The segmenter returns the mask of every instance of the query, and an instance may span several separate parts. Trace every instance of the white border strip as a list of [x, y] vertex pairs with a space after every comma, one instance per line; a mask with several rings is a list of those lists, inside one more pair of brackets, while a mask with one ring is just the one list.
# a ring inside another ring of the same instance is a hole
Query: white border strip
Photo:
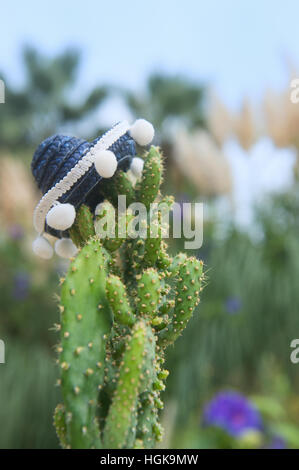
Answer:
[[34, 211], [33, 220], [33, 224], [36, 231], [41, 235], [44, 231], [44, 227], [47, 213], [51, 208], [63, 194], [70, 190], [73, 185], [87, 172], [94, 162], [96, 153], [100, 150], [106, 150], [131, 128], [130, 127], [127, 121], [122, 121], [107, 132], [103, 136], [65, 176], [43, 196]]

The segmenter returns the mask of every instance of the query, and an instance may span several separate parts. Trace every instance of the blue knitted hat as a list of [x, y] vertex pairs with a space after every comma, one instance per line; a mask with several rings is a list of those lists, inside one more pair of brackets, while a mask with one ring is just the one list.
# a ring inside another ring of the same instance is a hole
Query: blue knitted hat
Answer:
[[[31, 166], [33, 175], [43, 196], [35, 209], [33, 222], [35, 228], [39, 234], [39, 238], [34, 243], [33, 248], [36, 253], [45, 258], [50, 258], [49, 241], [41, 236], [45, 232], [59, 238], [68, 237], [68, 230], [74, 222], [77, 210], [83, 203], [89, 206], [92, 212], [100, 201], [99, 189], [103, 178], [111, 178], [117, 169], [128, 170], [133, 159], [136, 155], [136, 142], [141, 145], [148, 145], [153, 138], [154, 132], [152, 125], [143, 119], [139, 119], [130, 127], [127, 122], [122, 122], [116, 125], [101, 137], [96, 139], [91, 143], [79, 138], [60, 135], [55, 135], [48, 138], [40, 144], [34, 154]], [[40, 248], [41, 244], [45, 250], [45, 254]]]

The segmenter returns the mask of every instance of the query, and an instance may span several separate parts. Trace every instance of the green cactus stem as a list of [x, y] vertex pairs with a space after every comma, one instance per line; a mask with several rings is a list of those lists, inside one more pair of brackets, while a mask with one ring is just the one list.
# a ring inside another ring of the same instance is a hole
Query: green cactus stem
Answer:
[[135, 199], [135, 190], [129, 177], [127, 173], [126, 173], [121, 170], [114, 175], [113, 178], [105, 180], [102, 183], [100, 191], [100, 195], [103, 199], [107, 199], [115, 208], [117, 208], [118, 202], [118, 196], [121, 195], [126, 196], [126, 203], [128, 207]]
[[61, 298], [61, 326], [62, 348], [59, 360], [61, 371], [61, 384], [66, 416], [67, 438], [71, 444], [71, 448], [81, 448], [100, 447], [98, 427], [96, 417], [96, 413], [98, 393], [98, 388], [103, 382], [104, 371], [101, 365], [104, 361], [105, 355], [105, 337], [110, 331], [111, 323], [110, 308], [106, 299], [105, 286], [106, 282], [105, 261], [102, 249], [97, 240], [91, 240], [84, 246], [71, 264], [67, 275], [62, 285]]
[[157, 270], [153, 268], [148, 268], [143, 272], [138, 281], [137, 290], [137, 296], [136, 300], [138, 304], [138, 308], [141, 315], [145, 315], [149, 317], [153, 317], [156, 315], [160, 298], [161, 289], [160, 284], [160, 278]]
[[142, 377], [141, 370], [144, 368], [145, 358], [150, 348], [150, 342], [154, 341], [151, 330], [142, 319], [132, 328], [132, 335], [128, 341], [121, 364], [118, 382], [108, 414], [104, 431], [103, 443], [105, 448], [123, 448], [128, 438], [129, 433], [135, 426], [135, 419], [137, 412], [137, 406], [138, 398], [142, 384]]
[[67, 438], [67, 432], [65, 416], [65, 410], [64, 405], [60, 404], [58, 404], [55, 409], [54, 414], [54, 425], [56, 429], [57, 436], [59, 440], [62, 447], [64, 448], [68, 448], [69, 446]]
[[178, 277], [176, 285], [175, 302], [170, 324], [163, 330], [159, 334], [159, 340], [158, 344], [165, 347], [174, 342], [180, 335], [190, 319], [193, 313], [194, 309], [198, 304], [200, 300], [199, 297], [202, 279], [202, 271], [203, 263], [195, 258], [187, 258], [185, 261], [180, 263], [178, 269]]
[[106, 294], [114, 314], [115, 321], [122, 325], [126, 325], [131, 327], [135, 324], [136, 318], [133, 314], [131, 309], [125, 287], [119, 277], [111, 275], [107, 278], [106, 287]]
[[136, 200], [144, 204], [148, 211], [150, 208], [150, 204], [153, 203], [158, 195], [160, 186], [162, 182], [163, 167], [162, 162], [162, 156], [160, 151], [158, 147], [152, 146], [148, 154], [144, 164], [143, 173], [142, 178], [140, 183], [136, 189]]
[[92, 214], [90, 210], [87, 206], [83, 204], [80, 207], [77, 213], [75, 222], [70, 230], [70, 235], [74, 243], [78, 246], [84, 246], [87, 240], [95, 235], [94, 219]]
[[[161, 397], [165, 389], [168, 371], [163, 368], [166, 347], [175, 342], [187, 325], [198, 303], [203, 277], [203, 263], [196, 258], [180, 253], [173, 258], [167, 253], [167, 245], [163, 238], [164, 228], [168, 229], [168, 223], [163, 216], [163, 207], [171, 208], [174, 198], [167, 196], [161, 199], [160, 188], [163, 173], [162, 156], [158, 147], [151, 147], [145, 158], [143, 174], [140, 181], [134, 186], [126, 173], [119, 171], [111, 179], [103, 180], [99, 201], [104, 199], [99, 213], [95, 218], [87, 206], [83, 206], [78, 210], [76, 220], [70, 231], [70, 236], [78, 248], [78, 254], [71, 262], [65, 278], [61, 279], [60, 322], [56, 327], [61, 337], [57, 348], [63, 404], [57, 405], [54, 416], [54, 423], [62, 448], [152, 448], [162, 439], [163, 433], [159, 420], [163, 404]], [[117, 211], [118, 195], [126, 195], [128, 205], [133, 202], [142, 202], [148, 209], [157, 210], [157, 217], [153, 226], [149, 227], [150, 217], [145, 221], [147, 238], [130, 238], [127, 232], [133, 217], [130, 211]], [[109, 224], [113, 224], [114, 232], [109, 232]]]

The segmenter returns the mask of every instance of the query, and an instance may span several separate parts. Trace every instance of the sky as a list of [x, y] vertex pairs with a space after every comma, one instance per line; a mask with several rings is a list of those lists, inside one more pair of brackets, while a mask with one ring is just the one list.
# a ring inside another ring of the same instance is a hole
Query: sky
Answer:
[[83, 56], [80, 78], [80, 86], [83, 90], [99, 82], [122, 84], [135, 88], [142, 88], [148, 74], [154, 70], [184, 74], [198, 81], [210, 83], [228, 105], [237, 108], [245, 95], [258, 100], [267, 86], [279, 89], [285, 86], [288, 77], [286, 62], [291, 61], [295, 64], [299, 64], [299, 43], [298, 30], [299, 2], [295, 0], [183, 0], [152, 0], [148, 2], [135, 0], [109, 2], [98, 0], [86, 0], [82, 2], [67, 0], [40, 1], [36, 0], [2, 2], [0, 13], [0, 67], [14, 83], [19, 83], [23, 78], [20, 60], [22, 44], [34, 44], [49, 55], [57, 53], [67, 46], [75, 46], [82, 50]]
[[[21, 49], [24, 44], [36, 45], [43, 53], [54, 55], [71, 45], [82, 50], [82, 61], [78, 84], [78, 93], [84, 96], [92, 86], [104, 83], [126, 86], [141, 91], [149, 74], [154, 71], [185, 75], [193, 80], [210, 86], [232, 110], [237, 110], [246, 96], [258, 105], [266, 89], [282, 90], [289, 85], [289, 65], [299, 67], [299, 36], [298, 32], [299, 4], [298, 0], [186, 0], [182, 1], [168, 0], [152, 0], [148, 2], [135, 0], [109, 2], [86, 0], [79, 2], [68, 0], [56, 0], [46, 1], [28, 0], [24, 2], [12, 0], [0, 3], [0, 68], [12, 83], [19, 85], [24, 79], [21, 61]], [[246, 158], [234, 158], [234, 145], [226, 147], [231, 151], [230, 159], [236, 184], [240, 189], [236, 191], [237, 197], [247, 200], [248, 192], [244, 187], [244, 181], [253, 180], [263, 174], [267, 180], [255, 193], [271, 186], [280, 187], [282, 181], [290, 179], [290, 166], [294, 156], [275, 156], [275, 170], [268, 172], [267, 162], [262, 166], [258, 158], [256, 164], [245, 162]], [[126, 110], [110, 103], [104, 110], [115, 122], [127, 117]]]

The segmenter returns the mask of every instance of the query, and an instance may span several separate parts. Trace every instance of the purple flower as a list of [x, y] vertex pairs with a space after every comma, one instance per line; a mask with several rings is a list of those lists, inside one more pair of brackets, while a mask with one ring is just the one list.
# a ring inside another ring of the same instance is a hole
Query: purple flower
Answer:
[[282, 437], [278, 435], [276, 436], [274, 436], [267, 447], [269, 449], [286, 449], [286, 442], [283, 437]]
[[13, 281], [13, 290], [12, 294], [15, 299], [20, 301], [21, 300], [25, 300], [23, 299], [27, 298], [30, 286], [30, 278], [28, 274], [28, 273], [21, 271], [15, 274]]
[[258, 411], [248, 399], [237, 392], [228, 391], [226, 392], [221, 392], [215, 396], [213, 400], [208, 403], [205, 407], [203, 416], [205, 424], [219, 427], [223, 429], [232, 436], [236, 437], [240, 436], [247, 431], [252, 429], [261, 430], [262, 426], [262, 420]]
[[229, 297], [226, 299], [225, 306], [227, 313], [231, 314], [235, 314], [236, 313], [241, 309], [242, 305], [242, 303], [240, 299], [236, 297]]

